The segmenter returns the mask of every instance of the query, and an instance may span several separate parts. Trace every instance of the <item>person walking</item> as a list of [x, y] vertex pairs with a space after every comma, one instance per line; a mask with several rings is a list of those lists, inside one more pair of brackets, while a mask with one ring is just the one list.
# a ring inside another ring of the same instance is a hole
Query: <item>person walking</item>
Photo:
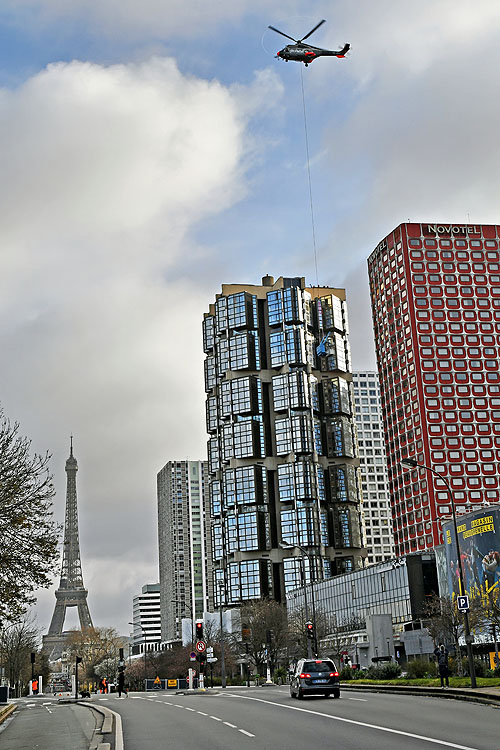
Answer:
[[127, 691], [125, 687], [125, 681], [124, 674], [123, 672], [119, 672], [118, 679], [118, 697], [121, 698], [122, 691], [124, 693], [124, 697], [128, 697]]
[[448, 649], [443, 645], [445, 644], [440, 644], [434, 651], [435, 656], [438, 664], [439, 673], [441, 682], [441, 688], [444, 689], [446, 680], [446, 687], [449, 687], [449, 682]]

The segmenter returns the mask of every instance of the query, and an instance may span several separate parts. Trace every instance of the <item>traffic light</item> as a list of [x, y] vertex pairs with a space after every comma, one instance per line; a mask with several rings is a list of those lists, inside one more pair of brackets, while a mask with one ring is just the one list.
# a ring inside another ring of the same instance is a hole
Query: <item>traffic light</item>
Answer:
[[198, 653], [197, 659], [200, 665], [200, 671], [203, 671], [203, 667], [205, 666], [206, 662], [206, 654], [204, 653], [200, 653], [199, 655]]
[[272, 630], [266, 630], [266, 642], [269, 646], [272, 642], [272, 641], [274, 633]]
[[125, 648], [121, 647], [119, 649], [119, 659], [122, 660], [124, 659], [124, 649]]
[[34, 664], [35, 662], [36, 654], [33, 652], [31, 652], [31, 664]]
[[307, 620], [306, 625], [306, 631], [307, 637], [313, 639], [314, 637], [314, 626], [312, 622]]
[[195, 628], [196, 630], [196, 639], [198, 640], [202, 640], [203, 638], [203, 622], [196, 622]]

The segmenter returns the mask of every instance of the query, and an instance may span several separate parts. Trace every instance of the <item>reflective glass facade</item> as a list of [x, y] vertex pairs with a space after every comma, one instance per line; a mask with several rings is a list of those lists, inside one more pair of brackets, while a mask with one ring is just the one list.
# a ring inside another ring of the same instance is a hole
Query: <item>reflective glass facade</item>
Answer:
[[209, 478], [214, 570], [214, 604], [236, 605], [252, 598], [270, 597], [282, 601], [288, 589], [295, 587], [301, 570], [299, 552], [284, 551], [279, 544], [301, 545], [309, 555], [306, 573], [310, 580], [320, 580], [361, 565], [360, 499], [345, 295], [343, 290], [320, 288], [305, 289], [304, 279], [265, 278], [262, 285], [225, 285], [203, 321]]

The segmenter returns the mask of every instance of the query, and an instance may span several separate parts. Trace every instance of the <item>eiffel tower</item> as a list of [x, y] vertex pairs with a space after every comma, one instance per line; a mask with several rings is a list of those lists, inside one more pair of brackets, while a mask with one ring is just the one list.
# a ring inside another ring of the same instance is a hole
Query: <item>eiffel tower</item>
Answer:
[[73, 455], [73, 439], [71, 436], [70, 455], [66, 462], [67, 486], [63, 554], [59, 587], [55, 593], [56, 603], [48, 633], [43, 639], [43, 648], [49, 656], [50, 661], [59, 659], [66, 643], [66, 636], [63, 630], [67, 607], [77, 607], [81, 629], [87, 628], [93, 625], [87, 601], [88, 592], [84, 586], [81, 566], [78, 525], [76, 482], [77, 462]]

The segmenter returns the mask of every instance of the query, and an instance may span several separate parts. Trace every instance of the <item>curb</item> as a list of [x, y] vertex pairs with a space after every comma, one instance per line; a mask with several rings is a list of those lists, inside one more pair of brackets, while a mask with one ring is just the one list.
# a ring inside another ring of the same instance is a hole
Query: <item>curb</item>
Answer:
[[464, 689], [451, 688], [441, 689], [441, 688], [414, 686], [372, 685], [361, 684], [357, 685], [346, 685], [341, 684], [341, 690], [363, 691], [393, 694], [408, 695], [434, 697], [467, 701], [485, 704], [489, 705], [500, 706], [500, 694], [492, 693], [484, 693], [477, 691], [464, 692]]
[[[99, 730], [101, 735], [109, 734], [113, 734], [114, 727], [114, 742], [113, 744], [114, 750], [124, 750], [122, 723], [121, 716], [117, 713], [106, 707], [95, 704], [80, 701], [80, 705], [83, 705], [99, 713], [104, 717], [101, 729]], [[111, 743], [107, 743], [104, 740], [96, 746], [100, 750], [109, 750]]]
[[17, 705], [15, 704], [8, 704], [6, 708], [1, 707], [0, 710], [0, 724], [2, 724], [6, 719], [10, 717], [13, 712], [17, 709]]

